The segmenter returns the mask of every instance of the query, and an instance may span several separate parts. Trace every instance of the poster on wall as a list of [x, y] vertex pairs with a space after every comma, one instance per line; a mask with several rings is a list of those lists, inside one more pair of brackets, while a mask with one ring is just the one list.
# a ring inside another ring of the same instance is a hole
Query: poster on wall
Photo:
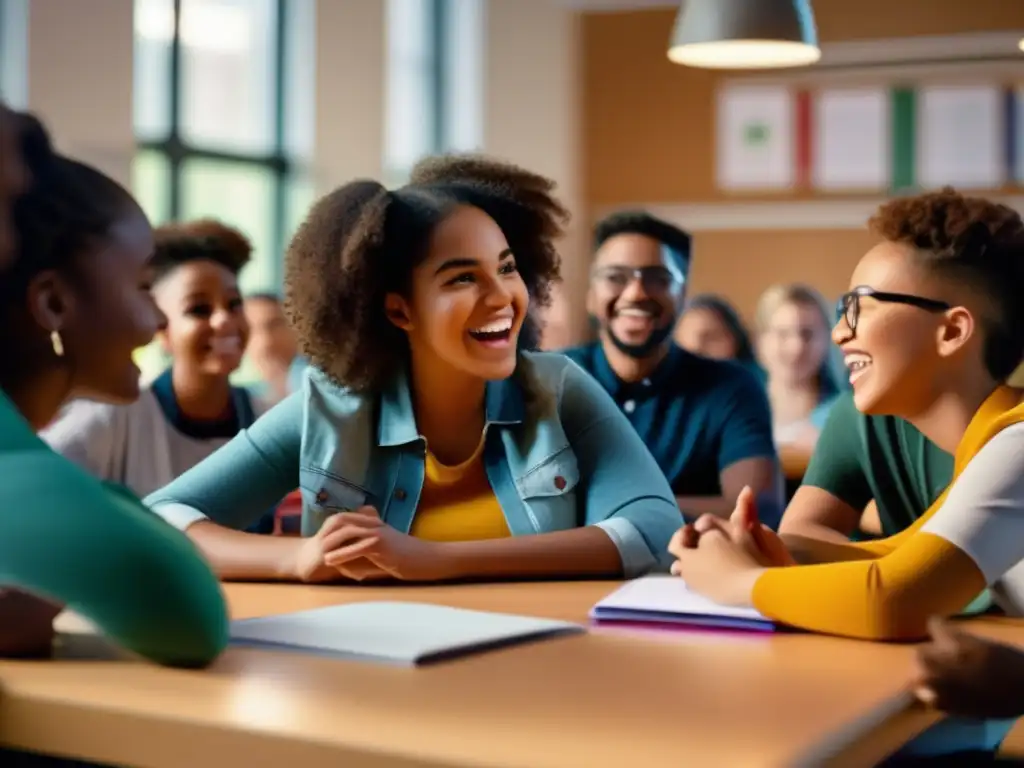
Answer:
[[813, 179], [815, 187], [824, 191], [881, 191], [889, 185], [890, 173], [890, 96], [885, 87], [828, 89], [818, 92], [814, 104]]
[[1004, 156], [1005, 139], [1004, 94], [1000, 87], [985, 85], [924, 86], [918, 93], [918, 121], [916, 157], [919, 184], [924, 187], [937, 187], [947, 184], [966, 189], [992, 189], [1000, 187], [1006, 179]]
[[794, 144], [794, 94], [785, 86], [736, 85], [720, 89], [718, 96], [716, 148], [717, 152], [717, 180], [720, 187], [727, 190], [789, 190], [795, 183]]

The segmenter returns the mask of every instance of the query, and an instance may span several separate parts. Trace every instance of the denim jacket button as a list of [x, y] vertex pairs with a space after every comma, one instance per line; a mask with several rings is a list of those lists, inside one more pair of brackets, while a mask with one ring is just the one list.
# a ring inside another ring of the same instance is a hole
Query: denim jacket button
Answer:
[[400, 501], [404, 501], [407, 495], [404, 489], [399, 488], [395, 490], [394, 495], [397, 500]]
[[559, 491], [563, 490], [566, 486], [566, 481], [564, 477], [560, 476], [556, 476], [554, 480], [554, 485]]
[[316, 503], [322, 504], [328, 500], [328, 495], [326, 491], [322, 490], [317, 493], [316, 498]]

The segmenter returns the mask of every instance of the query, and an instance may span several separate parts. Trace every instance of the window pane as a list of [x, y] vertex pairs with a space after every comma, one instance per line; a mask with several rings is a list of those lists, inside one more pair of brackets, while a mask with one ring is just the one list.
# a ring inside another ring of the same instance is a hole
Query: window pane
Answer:
[[240, 152], [269, 153], [274, 149], [274, 96], [277, 85], [274, 44], [277, 0], [181, 0], [182, 88], [182, 136], [188, 142], [204, 147]]
[[153, 224], [159, 224], [168, 220], [171, 214], [170, 197], [170, 168], [166, 157], [158, 152], [149, 151], [138, 153], [132, 163], [132, 184], [133, 194]]
[[134, 355], [134, 361], [141, 371], [140, 379], [144, 384], [150, 382], [158, 376], [170, 365], [171, 359], [160, 341], [155, 340], [148, 345], [137, 350]]
[[316, 74], [316, 0], [288, 0], [283, 8], [287, 14], [285, 48], [287, 58], [285, 64], [284, 111], [285, 153], [293, 160], [311, 161], [314, 156], [316, 96], [317, 79]]
[[270, 169], [261, 166], [196, 159], [185, 163], [182, 175], [183, 219], [214, 218], [239, 229], [251, 240], [254, 249], [252, 260], [242, 273], [240, 283], [244, 293], [278, 289], [281, 258], [274, 243], [273, 214], [273, 195], [275, 175]]
[[0, 95], [8, 105], [17, 109], [26, 109], [28, 102], [28, 81], [27, 72], [28, 52], [27, 48], [28, 36], [28, 0], [0, 0]]
[[446, 135], [443, 139], [445, 151], [472, 151], [480, 149], [483, 143], [483, 90], [485, 22], [485, 8], [482, 0], [445, 0], [447, 11], [445, 17], [444, 65], [446, 82], [444, 106]]
[[390, 176], [406, 174], [420, 158], [437, 151], [435, 132], [437, 101], [437, 84], [435, 80], [432, 34], [433, 18], [431, 0], [388, 0], [386, 23], [387, 29], [385, 144], [385, 166]]
[[171, 83], [170, 46], [174, 31], [173, 0], [135, 0], [134, 17], [134, 81], [133, 104], [135, 135], [142, 140], [162, 140], [170, 135], [170, 87]]
[[287, 187], [287, 193], [285, 223], [285, 241], [284, 246], [286, 249], [298, 228], [303, 222], [310, 209], [316, 200], [316, 195], [313, 183], [307, 174], [300, 174], [289, 180]]

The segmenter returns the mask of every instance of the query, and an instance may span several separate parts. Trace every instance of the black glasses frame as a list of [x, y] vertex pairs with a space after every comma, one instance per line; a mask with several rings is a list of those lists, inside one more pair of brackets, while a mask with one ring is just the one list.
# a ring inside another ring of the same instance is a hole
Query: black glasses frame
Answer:
[[609, 282], [612, 275], [628, 275], [628, 280], [620, 286], [616, 286], [620, 291], [625, 290], [631, 280], [639, 280], [646, 292], [653, 293], [678, 291], [686, 282], [686, 278], [668, 267], [660, 265], [654, 265], [642, 267], [631, 267], [611, 265], [594, 269], [592, 273], [593, 278]]
[[901, 304], [916, 307], [931, 312], [943, 312], [953, 308], [949, 303], [939, 300], [909, 294], [877, 291], [868, 286], [858, 286], [840, 297], [836, 305], [837, 321], [844, 318], [851, 332], [855, 332], [859, 318], [860, 310], [860, 299], [866, 297], [880, 302]]

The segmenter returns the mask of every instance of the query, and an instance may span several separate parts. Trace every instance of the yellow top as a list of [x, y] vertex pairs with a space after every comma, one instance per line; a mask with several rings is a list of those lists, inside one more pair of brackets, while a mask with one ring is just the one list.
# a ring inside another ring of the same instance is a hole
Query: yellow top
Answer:
[[510, 533], [501, 507], [488, 481], [483, 458], [484, 438], [469, 459], [457, 466], [444, 466], [428, 450], [426, 454], [424, 483], [410, 532], [414, 537], [434, 541], [467, 541], [510, 537]]
[[957, 449], [952, 484], [915, 523], [897, 535], [881, 540], [839, 546], [838, 557], [842, 562], [768, 569], [758, 578], [753, 591], [753, 605], [768, 618], [793, 626], [817, 632], [877, 640], [917, 639], [927, 635], [927, 621], [931, 615], [954, 615], [968, 605], [986, 586], [986, 578], [971, 556], [943, 537], [921, 530], [941, 507], [966, 466], [991, 438], [1012, 424], [1024, 422], [1024, 407], [1019, 390], [1001, 386], [985, 401], [973, 417]]

